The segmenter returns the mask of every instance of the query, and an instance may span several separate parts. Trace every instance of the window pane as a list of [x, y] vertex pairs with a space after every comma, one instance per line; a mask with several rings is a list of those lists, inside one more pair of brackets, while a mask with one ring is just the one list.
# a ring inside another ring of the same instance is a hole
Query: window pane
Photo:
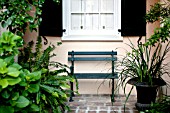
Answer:
[[74, 12], [81, 12], [82, 10], [82, 1], [84, 0], [71, 0], [71, 11]]
[[114, 0], [101, 0], [101, 11], [104, 12], [113, 12], [114, 10]]
[[114, 15], [112, 14], [101, 14], [101, 29], [111, 30], [114, 29]]
[[71, 0], [71, 30], [86, 30], [84, 31], [93, 30], [113, 30], [114, 28], [114, 1], [116, 0]]
[[83, 29], [82, 23], [84, 16], [81, 14], [72, 14], [71, 17], [71, 29], [74, 30], [78, 30]]
[[85, 17], [85, 21], [84, 25], [85, 23], [85, 28], [86, 30], [97, 29], [99, 28], [99, 19], [98, 21], [99, 17], [99, 14], [86, 14]]
[[100, 0], [85, 0], [85, 11], [88, 12], [98, 12], [99, 8], [99, 4], [98, 1]]

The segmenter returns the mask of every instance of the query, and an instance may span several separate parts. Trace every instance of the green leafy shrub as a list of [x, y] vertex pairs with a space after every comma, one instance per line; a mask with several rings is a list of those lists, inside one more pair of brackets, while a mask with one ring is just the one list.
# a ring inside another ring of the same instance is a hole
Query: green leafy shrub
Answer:
[[[14, 57], [19, 53], [18, 49], [22, 44], [22, 39], [18, 36], [17, 36], [10, 32], [5, 32], [0, 38], [0, 44], [2, 48], [1, 50], [0, 63], [0, 107], [0, 112], [7, 113], [12, 113], [17, 112], [28, 113], [37, 112], [48, 113], [51, 109], [53, 113], [61, 113], [66, 110], [69, 110], [69, 107], [66, 105], [67, 99], [70, 93], [70, 90], [68, 90], [70, 87], [68, 83], [71, 81], [73, 82], [73, 78], [69, 76], [68, 67], [60, 63], [50, 61], [51, 56], [52, 57], [56, 55], [51, 53], [55, 48], [55, 46], [49, 46], [44, 50], [42, 50], [42, 41], [40, 36], [38, 39], [36, 45], [36, 49], [37, 50], [33, 51], [33, 42], [30, 42], [26, 47], [22, 49], [19, 58], [19, 64], [14, 61]], [[48, 67], [55, 67], [56, 69], [52, 71]], [[11, 39], [9, 40], [3, 40], [5, 39]], [[9, 47], [9, 49], [6, 48]]]
[[[0, 0], [0, 23], [3, 28], [7, 28], [10, 32], [6, 32], [1, 36], [0, 41], [0, 63], [2, 63], [0, 71], [1, 71], [0, 76], [1, 81], [0, 86], [0, 112], [7, 113], [20, 112], [25, 113], [40, 112], [44, 113], [49, 112], [49, 108], [55, 113], [62, 113], [66, 109], [68, 109], [68, 107], [65, 103], [70, 92], [68, 89], [69, 87], [68, 83], [73, 80], [68, 74], [68, 68], [67, 66], [57, 62], [50, 62], [50, 58], [55, 55], [49, 54], [56, 48], [53, 45], [48, 47], [44, 50], [41, 50], [42, 45], [41, 42], [41, 38], [38, 39], [36, 46], [36, 50], [34, 53], [32, 49], [33, 45], [33, 42], [30, 42], [27, 47], [23, 48], [20, 55], [19, 60], [19, 64], [14, 62], [14, 57], [19, 54], [19, 48], [23, 46], [23, 41], [21, 37], [24, 36], [25, 32], [28, 30], [32, 32], [34, 30], [36, 31], [42, 20], [40, 16], [41, 16], [42, 11], [41, 9], [45, 1], [46, 0]], [[56, 69], [52, 72], [48, 67], [55, 67]], [[59, 3], [60, 0], [52, 0]], [[31, 13], [31, 11], [35, 11], [35, 13]], [[11, 79], [7, 79], [7, 77]]]
[[155, 29], [154, 33], [148, 40], [145, 44], [146, 46], [149, 45], [154, 45], [158, 42], [161, 41], [163, 43], [169, 40], [170, 36], [170, 0], [166, 0], [168, 1], [164, 1], [164, 3], [159, 2], [154, 4], [146, 15], [146, 20], [148, 23], [152, 23], [158, 21], [160, 21], [161, 25], [160, 27]]
[[0, 58], [0, 105], [0, 112], [2, 113], [27, 112], [32, 111], [36, 111], [38, 110], [34, 107], [39, 108], [34, 101], [39, 90], [40, 85], [41, 71], [33, 72], [31, 73], [27, 70], [22, 68], [22, 66], [15, 62], [14, 61], [14, 57], [19, 53], [18, 49], [22, 46], [23, 41], [21, 37], [17, 36], [10, 32], [4, 32], [0, 38], [1, 51]]
[[23, 43], [23, 39], [21, 37], [14, 34], [10, 32], [3, 32], [1, 37], [0, 38], [0, 56], [3, 57], [14, 55], [17, 55], [19, 53], [18, 48], [21, 47], [22, 47]]
[[[31, 31], [35, 30], [36, 31], [42, 20], [41, 16], [42, 12], [42, 10], [41, 9], [45, 1], [46, 0], [0, 0], [0, 8], [2, 11], [0, 13], [0, 22], [3, 28], [7, 28], [8, 29], [12, 32], [20, 36], [24, 36], [25, 33], [28, 28]], [[52, 0], [54, 1], [58, 3], [59, 3], [59, 0]], [[33, 14], [32, 15], [31, 11], [34, 11], [35, 8], [35, 13]]]
[[[68, 71], [69, 69], [67, 66], [62, 64], [58, 62], [50, 61], [50, 57], [51, 58], [55, 56], [54, 52], [52, 55], [52, 51], [56, 48], [55, 47], [54, 45], [50, 45], [45, 49], [43, 51], [42, 46], [42, 41], [41, 37], [38, 37], [35, 46], [35, 50], [33, 50], [33, 45], [34, 45], [33, 41], [29, 42], [28, 45], [21, 50], [21, 54], [19, 57], [19, 64], [23, 66], [23, 68], [27, 69], [31, 72], [37, 71], [41, 71], [42, 73], [40, 85], [40, 90], [37, 95], [36, 101], [37, 101], [40, 107], [40, 112], [45, 113], [49, 111], [49, 109], [51, 109], [53, 113], [61, 113], [65, 111], [63, 110], [69, 110], [69, 107], [66, 105], [67, 99], [70, 93], [70, 90], [67, 90], [70, 88], [69, 83], [71, 81], [73, 81], [73, 78], [70, 76]], [[53, 70], [53, 71], [49, 69], [52, 68], [57, 68]]]

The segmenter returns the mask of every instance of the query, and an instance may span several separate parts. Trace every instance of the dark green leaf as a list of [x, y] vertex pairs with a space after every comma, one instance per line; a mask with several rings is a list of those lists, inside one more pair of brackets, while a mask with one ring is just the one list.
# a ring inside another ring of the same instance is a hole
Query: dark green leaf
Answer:
[[16, 102], [16, 107], [21, 108], [23, 108], [29, 105], [29, 100], [23, 96], [20, 96], [18, 100]]
[[14, 113], [14, 108], [10, 106], [0, 106], [0, 113]]
[[7, 91], [7, 90], [3, 90], [5, 91], [1, 92], [2, 97], [6, 99], [8, 99], [10, 96], [11, 95], [10, 92]]
[[28, 88], [28, 91], [31, 93], [37, 93], [39, 91], [39, 87], [40, 88], [38, 83], [36, 84], [30, 84]]

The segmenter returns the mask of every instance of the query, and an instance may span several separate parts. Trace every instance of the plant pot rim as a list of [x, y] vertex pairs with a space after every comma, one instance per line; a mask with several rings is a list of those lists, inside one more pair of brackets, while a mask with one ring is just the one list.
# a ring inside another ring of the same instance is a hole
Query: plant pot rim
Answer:
[[139, 78], [137, 77], [136, 77], [129, 79], [127, 82], [128, 84], [136, 86], [150, 87], [157, 87], [166, 85], [166, 83], [163, 79], [159, 78], [153, 78], [153, 84], [152, 85], [147, 82], [139, 82]]

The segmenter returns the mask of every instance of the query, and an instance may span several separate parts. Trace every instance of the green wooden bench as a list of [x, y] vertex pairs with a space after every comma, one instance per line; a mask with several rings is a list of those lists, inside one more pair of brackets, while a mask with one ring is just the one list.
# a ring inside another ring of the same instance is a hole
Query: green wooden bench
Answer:
[[[71, 71], [71, 75], [73, 75], [78, 79], [112, 79], [112, 88], [111, 101], [114, 102], [114, 79], [117, 79], [118, 78], [117, 73], [114, 72], [114, 63], [117, 59], [116, 54], [117, 56], [117, 52], [115, 51], [69, 51], [68, 54], [68, 61], [72, 62], [71, 63], [70, 69]], [[77, 61], [108, 61], [106, 62], [111, 61], [112, 65], [112, 72], [110, 73], [75, 73], [74, 70], [74, 66], [75, 62], [79, 62]], [[72, 97], [74, 96], [73, 89], [73, 82], [70, 83], [72, 92], [70, 96], [70, 100], [68, 101], [73, 101]]]

